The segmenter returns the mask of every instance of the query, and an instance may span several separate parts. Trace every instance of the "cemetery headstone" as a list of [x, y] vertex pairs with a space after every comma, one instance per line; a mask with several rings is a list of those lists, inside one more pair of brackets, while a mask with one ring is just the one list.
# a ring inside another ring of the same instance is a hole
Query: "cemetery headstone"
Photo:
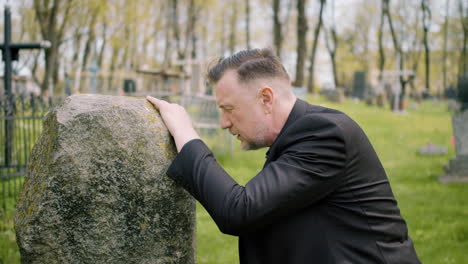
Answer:
[[458, 81], [458, 100], [460, 104], [461, 108], [461, 111], [467, 110], [468, 108], [468, 74], [464, 76], [459, 76]]
[[444, 95], [446, 99], [456, 99], [457, 95], [456, 89], [451, 85], [444, 90]]
[[195, 201], [185, 190], [176, 185], [165, 173], [176, 153], [173, 141], [158, 112], [144, 99], [126, 97], [82, 94], [68, 97], [65, 103], [49, 114], [45, 120], [43, 133], [32, 150], [27, 174], [17, 206], [15, 227], [22, 263], [195, 263], [194, 249], [195, 237]]
[[466, 111], [453, 115], [452, 122], [454, 133], [455, 141], [456, 157], [450, 160], [445, 169], [447, 173], [439, 178], [442, 183], [455, 182], [463, 182], [468, 183], [468, 110], [464, 110]]
[[398, 81], [396, 82], [395, 82], [392, 88], [392, 103], [391, 101], [392, 107], [392, 111], [398, 112], [401, 108], [400, 107], [401, 87], [401, 85], [399, 81]]
[[353, 89], [352, 96], [363, 100], [366, 93], [366, 73], [364, 72], [355, 72], [354, 75], [353, 85]]
[[124, 91], [126, 94], [135, 93], [136, 91], [136, 82], [132, 79], [125, 79], [124, 82]]
[[454, 100], [447, 100], [447, 107], [448, 111], [453, 112], [459, 112], [461, 108], [460, 103], [458, 101]]
[[327, 97], [329, 101], [340, 103], [342, 103], [343, 102], [345, 98], [344, 91], [342, 88], [336, 88], [332, 90], [331, 90], [327, 93]]
[[65, 73], [65, 85], [64, 89], [65, 87], [64, 95], [66, 96], [70, 96], [72, 93], [71, 87], [72, 83], [72, 79], [68, 73]]

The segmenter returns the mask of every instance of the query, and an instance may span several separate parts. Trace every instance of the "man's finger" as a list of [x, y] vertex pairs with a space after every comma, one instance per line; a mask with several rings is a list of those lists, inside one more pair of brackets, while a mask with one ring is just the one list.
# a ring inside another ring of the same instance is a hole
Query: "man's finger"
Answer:
[[152, 103], [158, 110], [163, 105], [161, 104], [168, 103], [162, 100], [160, 100], [151, 96], [147, 96], [146, 99]]

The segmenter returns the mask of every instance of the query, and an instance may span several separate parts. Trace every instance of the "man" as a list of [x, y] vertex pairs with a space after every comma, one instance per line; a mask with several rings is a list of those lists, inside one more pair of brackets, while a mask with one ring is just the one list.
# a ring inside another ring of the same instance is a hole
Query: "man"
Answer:
[[240, 52], [222, 60], [208, 71], [208, 79], [215, 87], [217, 104], [221, 110], [221, 127], [236, 136], [245, 150], [269, 147], [265, 164], [262, 170], [243, 187], [236, 183], [219, 165], [208, 148], [198, 137], [185, 110], [180, 106], [150, 97], [148, 98], [159, 110], [176, 143], [178, 154], [166, 173], [188, 191], [205, 207], [223, 233], [239, 236], [240, 263], [290, 264], [301, 263], [399, 263], [419, 263], [411, 240], [408, 235], [406, 223], [401, 216], [384, 170], [367, 137], [358, 125], [342, 112], [318, 106], [314, 106], [296, 98], [292, 91], [289, 77], [279, 60], [270, 49], [254, 49]]

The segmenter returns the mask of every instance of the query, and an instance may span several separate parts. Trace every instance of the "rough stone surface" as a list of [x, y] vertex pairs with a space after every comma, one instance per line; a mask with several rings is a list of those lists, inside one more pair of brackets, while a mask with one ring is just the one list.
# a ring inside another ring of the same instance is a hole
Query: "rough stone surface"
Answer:
[[455, 143], [456, 151], [457, 155], [467, 155], [468, 157], [468, 110], [464, 111], [464, 112], [454, 115], [452, 120], [454, 132], [455, 139], [456, 139]]
[[91, 95], [75, 95], [68, 98], [62, 106], [49, 114], [44, 124], [44, 131], [32, 151], [28, 171], [17, 207], [15, 227], [22, 263], [194, 263], [195, 202], [191, 196], [164, 174], [176, 154], [174, 143], [156, 110], [145, 99], [113, 96]]
[[445, 169], [447, 173], [439, 178], [442, 183], [457, 182], [468, 183], [468, 110], [465, 110], [464, 112], [454, 115], [452, 120], [455, 140], [456, 157], [450, 160], [449, 164], [446, 165]]

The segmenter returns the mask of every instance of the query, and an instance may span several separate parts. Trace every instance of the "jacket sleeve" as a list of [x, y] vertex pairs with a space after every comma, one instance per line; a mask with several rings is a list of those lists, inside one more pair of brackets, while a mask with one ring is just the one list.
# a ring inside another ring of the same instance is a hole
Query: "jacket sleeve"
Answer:
[[204, 206], [224, 234], [238, 235], [253, 231], [308, 206], [321, 199], [334, 190], [339, 183], [346, 159], [344, 142], [336, 126], [325, 125], [321, 127], [315, 134], [305, 133], [287, 147], [275, 161], [270, 162], [251, 180], [243, 187], [236, 183], [219, 165], [206, 145], [200, 140], [192, 140], [184, 146], [171, 165], [167, 174], [188, 191]]

